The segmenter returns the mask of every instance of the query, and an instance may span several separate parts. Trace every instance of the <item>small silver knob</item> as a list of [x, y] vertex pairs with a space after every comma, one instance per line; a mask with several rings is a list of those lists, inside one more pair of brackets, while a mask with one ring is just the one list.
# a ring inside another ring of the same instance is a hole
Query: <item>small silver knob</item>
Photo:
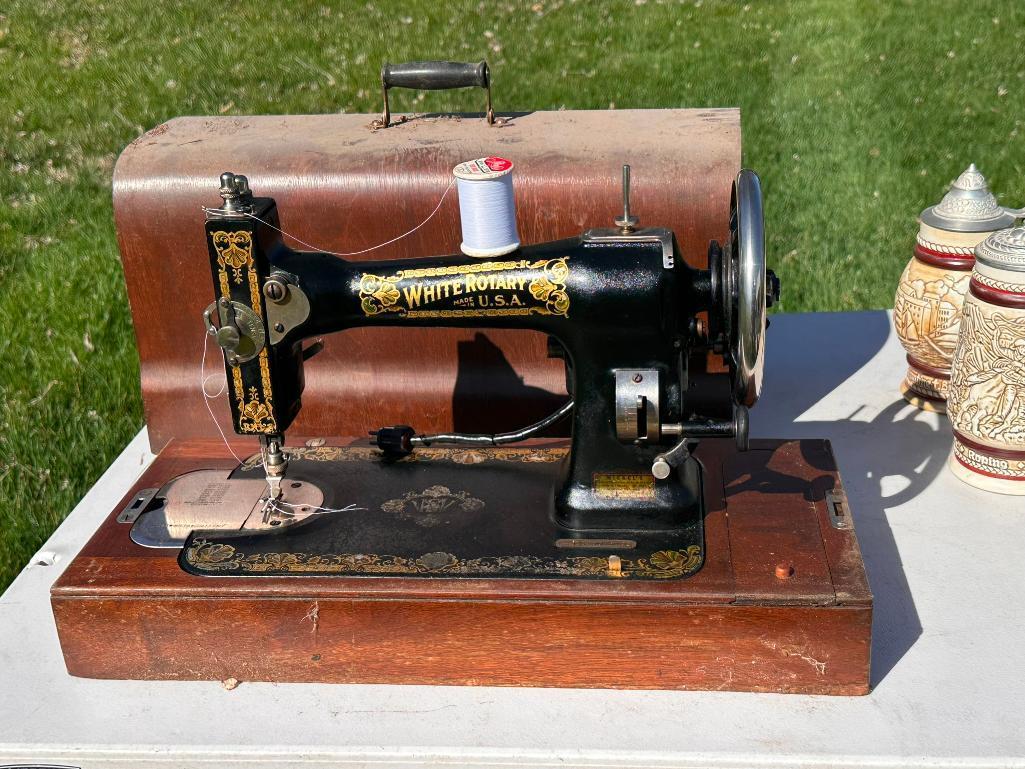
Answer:
[[228, 213], [249, 212], [253, 209], [252, 195], [247, 177], [229, 172], [225, 172], [220, 175], [220, 187], [219, 192], [222, 202], [221, 210]]
[[655, 458], [650, 471], [657, 480], [664, 480], [668, 478], [672, 470], [670, 463], [666, 460], [664, 456], [660, 455]]

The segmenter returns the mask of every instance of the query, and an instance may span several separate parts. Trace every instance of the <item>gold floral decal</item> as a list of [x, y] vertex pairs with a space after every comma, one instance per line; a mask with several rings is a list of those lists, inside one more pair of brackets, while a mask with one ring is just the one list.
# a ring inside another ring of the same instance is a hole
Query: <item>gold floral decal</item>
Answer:
[[663, 577], [680, 576], [696, 569], [701, 563], [702, 559], [701, 548], [696, 545], [690, 545], [685, 552], [674, 550], [664, 550], [653, 553], [647, 560], [639, 559], [635, 568], [644, 576], [655, 577]]
[[361, 307], [366, 315], [373, 315], [388, 311], [398, 312], [404, 308], [395, 306], [401, 296], [394, 282], [395, 278], [384, 278], [370, 274], [363, 274], [360, 284], [360, 291]]
[[[533, 280], [529, 286], [530, 293], [537, 300], [546, 302], [546, 307], [549, 314], [567, 317], [570, 305], [570, 300], [565, 288], [565, 282], [569, 275], [569, 269], [566, 257], [560, 259], [550, 260], [543, 264], [544, 276]], [[540, 262], [530, 267], [541, 266]]]
[[[241, 285], [244, 281], [242, 270], [247, 267], [250, 302], [256, 316], [262, 316], [261, 294], [257, 272], [254, 268], [252, 234], [246, 230], [233, 231], [216, 231], [209, 235], [218, 255], [219, 281], [222, 297], [232, 300], [228, 279], [229, 268], [235, 283]], [[259, 355], [262, 395], [254, 386], [245, 391], [240, 366], [231, 366], [231, 375], [234, 394], [239, 414], [239, 430], [243, 433], [273, 433], [278, 431], [273, 414], [273, 401], [268, 352], [264, 348]]]
[[462, 512], [475, 512], [483, 509], [485, 505], [483, 501], [464, 491], [452, 492], [447, 486], [435, 485], [421, 492], [411, 491], [399, 498], [386, 501], [381, 506], [382, 511], [392, 513], [401, 513], [411, 509], [420, 513], [431, 514], [444, 512], [454, 507], [458, 507]]
[[249, 231], [216, 231], [212, 233], [211, 238], [215, 249], [218, 255], [218, 265], [223, 269], [231, 268], [234, 280], [238, 285], [243, 283], [242, 268], [251, 264], [252, 256], [252, 237]]
[[[449, 461], [458, 464], [471, 465], [494, 461], [538, 463], [552, 463], [561, 461], [568, 455], [568, 448], [560, 446], [549, 448], [475, 448], [469, 449], [421, 448], [397, 461], [410, 462]], [[367, 461], [381, 458], [380, 450], [370, 446], [351, 446], [347, 447], [324, 446], [320, 447], [289, 447], [284, 450], [290, 460], [297, 459], [321, 462], [337, 461], [342, 462]], [[250, 457], [242, 464], [241, 469], [248, 470], [262, 466], [262, 458], [257, 454]]]
[[259, 360], [261, 376], [261, 384], [265, 398], [261, 403], [257, 397], [255, 388], [250, 388], [251, 400], [241, 410], [240, 425], [245, 432], [266, 433], [277, 433], [277, 426], [273, 414], [273, 403], [268, 354], [266, 348], [260, 352]]
[[240, 401], [240, 427], [244, 432], [252, 433], [275, 432], [275, 423], [272, 413], [267, 403], [260, 400], [256, 387], [249, 387], [249, 394], [250, 400], [246, 402]]
[[[204, 572], [238, 571], [257, 574], [308, 573], [324, 574], [431, 575], [531, 575], [600, 577], [610, 575], [609, 559], [597, 556], [548, 559], [531, 556], [507, 556], [485, 557], [462, 560], [450, 553], [432, 552], [416, 557], [370, 554], [347, 554], [313, 555], [301, 553], [265, 553], [243, 554], [230, 545], [197, 538], [185, 553], [185, 562]], [[702, 562], [701, 547], [692, 544], [685, 552], [674, 550], [657, 551], [646, 559], [621, 559], [621, 577], [665, 579], [682, 577], [695, 571]]]
[[259, 359], [261, 374], [261, 384], [265, 397], [261, 400], [258, 388], [250, 386], [248, 390], [248, 401], [243, 394], [243, 384], [240, 368], [236, 366], [232, 367], [234, 389], [239, 411], [239, 428], [242, 433], [252, 433], [261, 434], [278, 432], [273, 412], [273, 403], [267, 350], [262, 350]]

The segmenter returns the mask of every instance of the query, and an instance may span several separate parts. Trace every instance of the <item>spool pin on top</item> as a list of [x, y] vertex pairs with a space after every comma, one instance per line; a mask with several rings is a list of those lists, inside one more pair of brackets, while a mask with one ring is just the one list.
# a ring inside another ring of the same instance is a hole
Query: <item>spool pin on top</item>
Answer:
[[461, 251], [469, 256], [483, 258], [500, 256], [516, 250], [520, 245], [516, 222], [516, 213], [512, 179], [513, 163], [505, 158], [490, 156], [460, 163], [452, 169], [456, 179], [460, 210], [462, 236]]

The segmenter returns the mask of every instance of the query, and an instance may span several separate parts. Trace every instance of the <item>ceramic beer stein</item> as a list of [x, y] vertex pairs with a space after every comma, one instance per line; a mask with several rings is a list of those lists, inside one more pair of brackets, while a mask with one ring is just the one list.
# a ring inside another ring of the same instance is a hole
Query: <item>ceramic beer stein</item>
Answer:
[[994, 233], [976, 248], [976, 262], [964, 306], [961, 331], [953, 360], [948, 395], [948, 409], [955, 440], [950, 466], [956, 476], [973, 486], [1001, 493], [1025, 495], [1025, 226]]
[[957, 341], [963, 305], [974, 263], [974, 248], [993, 232], [1012, 226], [1016, 212], [1001, 207], [989, 190], [985, 179], [973, 163], [958, 178], [939, 204], [925, 209], [920, 216], [920, 227], [913, 256], [900, 278], [894, 305], [894, 322], [897, 334], [907, 353], [908, 369], [901, 387], [902, 395], [912, 404], [926, 410], [945, 412], [951, 361]]

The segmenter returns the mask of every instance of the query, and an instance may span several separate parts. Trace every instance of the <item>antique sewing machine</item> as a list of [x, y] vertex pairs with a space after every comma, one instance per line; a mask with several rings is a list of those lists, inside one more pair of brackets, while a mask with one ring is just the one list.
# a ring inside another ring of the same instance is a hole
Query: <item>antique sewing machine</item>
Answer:
[[[182, 566], [195, 573], [278, 573], [266, 554], [300, 550], [306, 563], [334, 559], [323, 573], [430, 574], [507, 577], [678, 578], [697, 572], [703, 559], [703, 469], [692, 453], [701, 439], [730, 439], [743, 451], [748, 447], [748, 408], [759, 398], [767, 307], [779, 297], [779, 281], [765, 265], [761, 194], [757, 175], [741, 170], [733, 186], [729, 241], [709, 244], [709, 269], [693, 269], [682, 258], [671, 230], [640, 226], [630, 207], [629, 166], [623, 168], [623, 211], [613, 228], [588, 230], [578, 237], [517, 248], [495, 259], [471, 259], [464, 254], [354, 263], [319, 252], [294, 251], [283, 243], [275, 200], [254, 195], [245, 176], [225, 172], [220, 178], [221, 206], [206, 209], [206, 230], [216, 299], [203, 313], [208, 332], [222, 349], [233, 427], [238, 434], [259, 436], [261, 457], [229, 475], [204, 469], [175, 478], [140, 509], [131, 535], [140, 545], [182, 547]], [[536, 330], [550, 335], [550, 355], [564, 360], [569, 401], [541, 422], [504, 434], [421, 434], [409, 426], [369, 426], [377, 452], [350, 452], [286, 447], [285, 433], [301, 408], [304, 359], [318, 348], [304, 346], [305, 340], [362, 326], [471, 326]], [[569, 451], [533, 454], [550, 462], [515, 462], [521, 454], [491, 453], [491, 461], [425, 471], [430, 447], [494, 448], [533, 438], [564, 417], [572, 421]], [[716, 349], [729, 363], [729, 383], [704, 410], [689, 393], [688, 361]], [[533, 488], [529, 505], [510, 493], [510, 483]]]
[[[749, 438], [749, 409], [761, 395], [767, 308], [780, 288], [765, 264], [761, 190], [756, 175], [740, 169], [739, 113], [733, 109], [506, 113], [491, 120], [433, 116], [373, 121], [366, 115], [179, 118], [127, 147], [114, 174], [115, 217], [139, 349], [149, 442], [156, 456], [52, 587], [53, 611], [68, 670], [76, 676], [126, 678], [739, 689], [844, 694], [867, 692], [872, 605], [845, 492], [827, 440]], [[498, 251], [469, 242], [463, 187], [451, 196], [453, 165], [493, 148], [516, 160], [516, 208], [503, 221], [519, 233]], [[473, 64], [471, 75], [487, 85], [486, 69]], [[786, 372], [776, 369], [771, 381], [785, 388]]]

